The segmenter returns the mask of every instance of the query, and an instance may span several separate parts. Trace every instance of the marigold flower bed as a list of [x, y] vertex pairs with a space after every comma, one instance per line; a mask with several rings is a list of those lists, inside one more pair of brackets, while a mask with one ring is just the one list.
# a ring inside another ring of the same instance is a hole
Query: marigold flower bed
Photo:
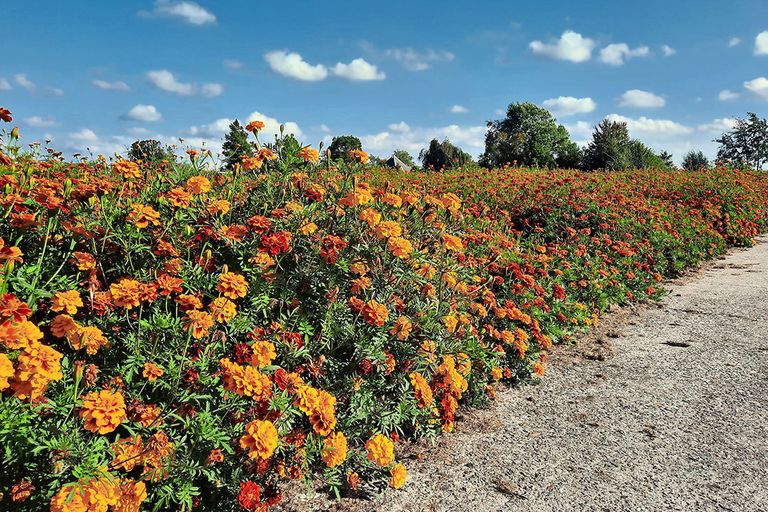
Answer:
[[351, 493], [403, 486], [408, 472], [397, 460], [397, 443], [404, 437], [430, 437], [453, 430], [457, 407], [487, 402], [499, 381], [522, 383], [543, 375], [548, 350], [598, 321], [599, 313], [611, 305], [662, 296], [661, 279], [724, 251], [728, 245], [747, 245], [768, 226], [768, 180], [764, 175], [721, 168], [702, 173], [645, 171], [605, 174], [514, 169], [408, 173], [364, 168], [365, 153], [353, 155], [360, 163], [338, 169], [316, 164], [318, 152], [305, 147], [295, 156], [265, 148], [237, 174], [203, 170], [203, 157], [192, 151], [191, 163], [151, 166], [126, 161], [77, 163], [38, 161], [22, 155], [6, 156], [0, 167], [2, 295], [0, 299], [0, 479], [0, 508], [23, 511], [266, 510], [281, 500], [281, 483], [291, 479], [319, 480], [334, 493]]

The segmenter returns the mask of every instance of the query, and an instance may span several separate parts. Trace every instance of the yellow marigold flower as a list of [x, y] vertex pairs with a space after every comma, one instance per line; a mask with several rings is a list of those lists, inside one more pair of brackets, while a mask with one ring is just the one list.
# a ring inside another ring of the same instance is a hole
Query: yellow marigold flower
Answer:
[[444, 246], [447, 250], [457, 252], [461, 252], [463, 249], [463, 243], [461, 238], [456, 236], [445, 233], [442, 237]]
[[37, 342], [25, 348], [19, 355], [16, 361], [16, 370], [11, 387], [17, 397], [21, 399], [29, 398], [33, 400], [38, 398], [44, 394], [49, 383], [62, 378], [61, 365], [62, 354], [49, 346]]
[[323, 436], [328, 435], [336, 425], [335, 409], [336, 399], [333, 395], [323, 390], [319, 390], [317, 404], [315, 408], [309, 416], [309, 420], [315, 432]]
[[110, 507], [114, 507], [120, 499], [119, 481], [113, 477], [109, 477], [105, 475], [100, 475], [88, 480], [83, 479], [76, 484], [68, 484], [62, 487], [52, 499], [50, 507], [51, 512], [106, 512]]
[[113, 507], [113, 512], [139, 512], [142, 504], [147, 498], [146, 486], [144, 482], [127, 479], [120, 480], [119, 491], [119, 501]]
[[195, 310], [188, 310], [183, 320], [183, 322], [187, 331], [190, 332], [193, 338], [198, 339], [202, 338], [207, 335], [214, 324], [214, 320], [211, 314], [203, 311]]
[[66, 311], [66, 313], [72, 315], [76, 314], [79, 307], [83, 307], [83, 303], [79, 293], [75, 290], [64, 291], [56, 292], [52, 298], [51, 309], [52, 311], [59, 312]]
[[462, 199], [456, 195], [452, 193], [446, 193], [441, 196], [441, 202], [443, 206], [452, 212], [458, 211], [461, 206]]
[[394, 445], [388, 437], [382, 434], [376, 434], [368, 440], [365, 444], [368, 460], [375, 463], [381, 467], [389, 466], [394, 461]]
[[209, 180], [202, 176], [195, 176], [188, 179], [185, 186], [186, 191], [194, 195], [205, 193], [209, 192], [211, 188], [211, 184]]
[[436, 275], [436, 271], [435, 267], [428, 263], [424, 263], [417, 269], [416, 273], [427, 279], [432, 279]]
[[368, 163], [369, 159], [369, 155], [365, 152], [360, 149], [354, 149], [348, 152], [348, 156], [355, 162], [363, 164]]
[[93, 355], [97, 353], [99, 349], [109, 343], [107, 339], [99, 328], [94, 326], [78, 326], [70, 330], [65, 334], [74, 349], [79, 350], [84, 348], [88, 354]]
[[226, 358], [219, 361], [222, 371], [223, 386], [225, 390], [230, 391], [242, 396], [249, 396], [258, 401], [265, 401], [272, 395], [272, 384], [268, 377], [260, 372], [252, 366], [241, 366]]
[[361, 312], [365, 321], [370, 325], [381, 326], [388, 320], [388, 311], [386, 306], [374, 300], [369, 300], [363, 307]]
[[258, 251], [256, 255], [250, 258], [249, 261], [251, 263], [263, 270], [270, 267], [275, 265], [276, 261], [268, 254], [262, 251]]
[[225, 297], [218, 297], [212, 301], [209, 307], [211, 313], [216, 322], [221, 323], [225, 323], [229, 321], [237, 315], [237, 311], [235, 303]]
[[253, 365], [262, 368], [271, 364], [276, 357], [276, 353], [275, 346], [272, 342], [264, 340], [258, 340], [251, 345], [252, 353], [249, 362]]
[[417, 401], [418, 408], [431, 407], [433, 400], [433, 392], [425, 378], [421, 375], [415, 372], [414, 372], [409, 375], [410, 381], [414, 389], [414, 395]]
[[343, 433], [337, 432], [328, 436], [324, 441], [324, 447], [321, 454], [322, 459], [328, 467], [335, 467], [341, 464], [346, 460], [348, 447], [347, 444], [347, 440]]
[[398, 258], [404, 259], [408, 258], [414, 249], [412, 243], [408, 240], [404, 238], [398, 237], [393, 237], [389, 239], [387, 244], [388, 248], [393, 255]]
[[347, 196], [338, 201], [340, 205], [347, 206], [359, 206], [373, 202], [373, 197], [370, 191], [366, 188], [358, 186], [354, 190], [350, 190]]
[[83, 397], [83, 404], [80, 413], [80, 417], [85, 419], [84, 428], [91, 432], [102, 434], [106, 434], [113, 431], [127, 418], [123, 396], [119, 391], [114, 393], [108, 390], [102, 390], [102, 391], [89, 393]]
[[456, 317], [452, 315], [446, 315], [442, 319], [446, 329], [451, 333], [455, 333], [458, 323], [458, 321]]
[[297, 398], [296, 403], [300, 410], [307, 415], [309, 415], [319, 407], [319, 391], [311, 386], [305, 385], [301, 385], [296, 391]]
[[306, 146], [297, 151], [297, 156], [307, 162], [317, 163], [319, 159], [319, 152], [315, 149], [310, 146]]
[[130, 208], [129, 212], [127, 216], [127, 220], [135, 225], [137, 229], [142, 229], [147, 227], [151, 224], [156, 226], [159, 225], [160, 214], [156, 210], [149, 206], [138, 203], [133, 203]]
[[396, 335], [399, 340], [406, 340], [409, 336], [413, 327], [413, 325], [409, 318], [405, 316], [400, 316], [395, 322], [393, 327], [390, 331], [390, 334]]
[[[540, 376], [543, 376], [545, 373], [545, 369], [544, 365], [540, 362], [536, 362], [533, 366], [534, 373], [535, 373]], [[1, 384], [0, 382], [0, 386], [1, 388]]]
[[494, 367], [491, 371], [491, 378], [496, 381], [500, 380], [502, 378], [503, 374], [502, 369], [498, 367]]
[[278, 445], [278, 434], [273, 422], [266, 420], [256, 420], [249, 423], [246, 427], [246, 432], [240, 439], [240, 444], [243, 449], [247, 450], [250, 458], [255, 459], [261, 459], [265, 460], [271, 457]]
[[398, 463], [393, 466], [390, 471], [391, 476], [390, 481], [390, 486], [394, 489], [400, 489], [404, 485], [407, 475], [407, 471], [404, 465]]
[[365, 222], [372, 228], [376, 227], [381, 221], [381, 214], [376, 210], [372, 208], [364, 208], [360, 213], [359, 217], [361, 221]]
[[164, 370], [160, 367], [150, 362], [145, 362], [142, 374], [144, 378], [151, 382], [155, 381], [164, 374]]
[[305, 236], [310, 235], [317, 231], [318, 227], [315, 223], [311, 222], [308, 223], [303, 225], [299, 230], [300, 233]]
[[136, 162], [121, 159], [113, 163], [112, 167], [115, 172], [120, 174], [129, 179], [135, 179], [141, 177], [141, 172], [139, 166]]
[[220, 277], [216, 289], [230, 299], [235, 299], [247, 296], [246, 295], [248, 290], [248, 284], [246, 280], [242, 275], [230, 272], [225, 272]]
[[394, 221], [382, 221], [376, 225], [375, 232], [380, 239], [392, 237], [400, 237], [402, 234], [402, 227], [398, 222]]
[[110, 293], [116, 306], [124, 307], [129, 310], [140, 305], [142, 290], [142, 284], [135, 280], [130, 278], [124, 278], [119, 281], [110, 285]]
[[191, 202], [192, 194], [186, 191], [180, 187], [175, 187], [166, 194], [166, 198], [173, 206], [178, 207], [185, 208], [189, 207]]
[[418, 352], [418, 354], [425, 358], [426, 362], [430, 365], [436, 361], [436, 342], [432, 340], [424, 340], [420, 345]]
[[0, 393], [9, 387], [9, 379], [13, 377], [14, 373], [13, 365], [10, 359], [4, 354], [0, 352]]
[[220, 199], [212, 202], [206, 208], [209, 214], [214, 215], [223, 215], [229, 212], [231, 208], [231, 204], [228, 200]]

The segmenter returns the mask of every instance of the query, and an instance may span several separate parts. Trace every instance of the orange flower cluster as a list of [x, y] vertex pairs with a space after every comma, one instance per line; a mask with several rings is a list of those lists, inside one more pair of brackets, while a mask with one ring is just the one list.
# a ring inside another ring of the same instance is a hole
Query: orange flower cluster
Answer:
[[114, 392], [107, 390], [89, 393], [83, 397], [83, 402], [79, 416], [85, 420], [84, 428], [89, 431], [103, 435], [112, 432], [127, 418], [125, 404], [123, 396], [120, 392]]
[[220, 361], [220, 365], [222, 369], [223, 384], [225, 389], [239, 395], [252, 397], [256, 401], [264, 401], [269, 399], [272, 393], [272, 386], [268, 377], [260, 372], [252, 366], [241, 366], [225, 358]]
[[278, 434], [274, 424], [270, 421], [255, 420], [249, 423], [245, 429], [245, 433], [240, 439], [240, 446], [247, 451], [248, 455], [251, 459], [267, 459], [271, 457], [278, 445]]

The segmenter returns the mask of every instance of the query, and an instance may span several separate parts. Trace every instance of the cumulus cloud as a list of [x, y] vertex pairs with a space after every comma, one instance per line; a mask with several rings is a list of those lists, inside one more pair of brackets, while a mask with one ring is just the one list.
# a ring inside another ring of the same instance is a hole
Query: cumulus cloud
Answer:
[[347, 64], [339, 62], [331, 69], [334, 75], [354, 81], [367, 81], [384, 80], [386, 77], [385, 73], [378, 70], [377, 66], [369, 63], [362, 58], [356, 58]]
[[467, 108], [461, 105], [457, 104], [455, 104], [450, 108], [450, 112], [453, 113], [468, 113], [469, 111]]
[[697, 127], [699, 131], [709, 133], [717, 134], [729, 131], [736, 127], [737, 119], [731, 118], [718, 118], [720, 119], [715, 119], [709, 123], [702, 124]]
[[657, 136], [664, 136], [690, 134], [693, 130], [691, 128], [670, 120], [660, 119], [654, 119], [643, 116], [636, 118], [631, 118], [616, 114], [611, 114], [605, 117], [610, 121], [625, 122], [630, 133], [641, 138], [648, 135]]
[[600, 50], [599, 60], [606, 64], [614, 66], [620, 66], [624, 64], [626, 59], [637, 57], [644, 57], [649, 55], [650, 51], [648, 47], [644, 46], [632, 49], [625, 43], [613, 43]]
[[295, 79], [305, 81], [319, 81], [325, 79], [328, 75], [328, 70], [322, 64], [312, 65], [306, 62], [299, 53], [280, 50], [269, 52], [265, 55], [265, 59], [272, 70], [279, 74]]
[[100, 137], [92, 130], [88, 128], [83, 128], [80, 130], [69, 134], [65, 143], [66, 149], [79, 152], [91, 152], [99, 154], [107, 154], [124, 153], [126, 148], [133, 141], [128, 137], [122, 136]]
[[200, 85], [193, 83], [186, 83], [179, 81], [169, 70], [155, 70], [147, 73], [147, 78], [151, 84], [160, 89], [169, 92], [184, 96], [200, 95], [209, 97], [218, 96], [223, 92], [223, 87], [219, 84], [211, 83]]
[[[248, 115], [241, 124], [246, 124], [253, 120], [260, 120], [265, 124], [264, 128], [259, 132], [259, 137], [262, 142], [270, 142], [275, 136], [280, 134], [280, 124], [284, 125], [284, 133], [288, 134], [292, 134], [298, 139], [302, 138], [303, 133], [298, 124], [290, 121], [282, 122], [277, 119], [256, 111]], [[224, 118], [220, 118], [208, 124], [195, 126], [190, 127], [184, 134], [204, 140], [214, 142], [220, 141], [228, 131], [230, 125], [235, 119]]]
[[593, 112], [596, 108], [596, 103], [591, 97], [579, 98], [568, 96], [559, 96], [561, 97], [548, 99], [543, 102], [543, 106], [547, 108], [556, 115], [563, 116], [569, 116], [579, 114]]
[[586, 146], [590, 139], [594, 128], [591, 123], [584, 121], [577, 121], [576, 123], [570, 124], [563, 124], [568, 131], [571, 138], [580, 146]]
[[665, 99], [651, 92], [637, 89], [632, 89], [623, 93], [619, 100], [619, 105], [632, 108], [659, 108], [665, 106]]
[[412, 48], [405, 48], [403, 49], [388, 49], [384, 51], [384, 56], [395, 60], [401, 63], [407, 70], [414, 71], [423, 71], [429, 69], [433, 63], [442, 62], [452, 62], [456, 56], [452, 53], [444, 50], [438, 50], [428, 49], [422, 52], [417, 51]]
[[156, 122], [162, 119], [161, 113], [152, 105], [136, 104], [129, 112], [125, 114], [124, 118], [130, 120], [146, 122]]
[[31, 127], [40, 128], [47, 128], [54, 127], [58, 125], [58, 123], [55, 119], [50, 117], [32, 116], [24, 120], [25, 124]]
[[718, 99], [721, 101], [727, 101], [737, 99], [739, 96], [739, 94], [735, 92], [734, 92], [727, 89], [721, 91], [718, 95]]
[[26, 74], [16, 74], [14, 77], [14, 82], [19, 86], [31, 92], [36, 89], [36, 84], [29, 80]]
[[728, 43], [728, 47], [733, 47], [737, 46], [741, 43], [741, 39], [738, 37], [731, 37]]
[[125, 82], [121, 81], [115, 81], [111, 82], [97, 79], [92, 81], [92, 84], [96, 87], [103, 90], [122, 92], [126, 92], [130, 91], [130, 87]]
[[442, 140], [447, 138], [453, 143], [475, 156], [479, 155], [484, 149], [484, 137], [487, 130], [487, 126], [461, 126], [453, 124], [441, 127], [412, 127], [404, 122], [390, 124], [387, 130], [372, 134], [362, 136], [361, 140], [364, 150], [384, 156], [391, 154], [394, 150], [401, 149], [408, 151], [412, 156], [417, 156], [420, 151], [428, 146], [432, 139]]
[[143, 12], [139, 14], [147, 16], [173, 17], [192, 25], [199, 26], [216, 22], [217, 18], [212, 12], [205, 8], [194, 2], [187, 1], [156, 0], [154, 8], [150, 13]]
[[675, 49], [668, 45], [665, 44], [661, 46], [662, 52], [665, 57], [669, 57], [674, 55], [677, 53]]
[[768, 78], [764, 77], [759, 77], [749, 81], [745, 81], [743, 85], [746, 89], [763, 99], [768, 100]]
[[566, 30], [558, 40], [547, 43], [537, 40], [530, 42], [529, 47], [532, 51], [534, 55], [538, 55], [559, 60], [565, 60], [578, 63], [588, 61], [591, 57], [591, 53], [595, 45], [593, 40], [584, 37], [580, 34], [570, 30]]
[[763, 31], [756, 36], [754, 50], [754, 55], [768, 55], [768, 31]]

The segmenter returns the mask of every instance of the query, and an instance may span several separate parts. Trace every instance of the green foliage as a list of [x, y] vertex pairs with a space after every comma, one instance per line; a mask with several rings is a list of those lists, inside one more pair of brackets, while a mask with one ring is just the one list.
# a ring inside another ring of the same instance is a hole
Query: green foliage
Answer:
[[708, 159], [702, 151], [695, 151], [691, 150], [683, 157], [682, 167], [687, 170], [693, 171], [697, 171], [710, 168], [710, 164]]
[[250, 157], [254, 155], [255, 151], [253, 143], [248, 140], [248, 134], [238, 120], [234, 120], [229, 126], [229, 131], [226, 135], [222, 150], [226, 168], [230, 170], [234, 169], [236, 165], [241, 164], [243, 157]]
[[526, 102], [510, 104], [505, 119], [489, 122], [485, 142], [485, 151], [480, 160], [480, 165], [487, 167], [499, 167], [515, 162], [520, 166], [543, 167], [575, 167], [579, 158], [579, 150], [577, 145], [571, 141], [567, 129], [562, 125], [558, 125], [549, 111], [535, 104]]
[[404, 150], [395, 150], [393, 154], [401, 161], [412, 168], [416, 166], [416, 163], [411, 155], [408, 151]]
[[158, 140], [141, 140], [133, 142], [128, 151], [128, 158], [133, 161], [154, 164], [162, 162], [173, 162], [176, 158], [174, 151], [168, 146], [162, 145]]
[[349, 161], [348, 153], [355, 149], [362, 149], [362, 144], [359, 138], [349, 135], [340, 136], [334, 137], [329, 147], [330, 155], [332, 160], [338, 160]]
[[729, 132], [724, 134], [714, 141], [720, 144], [717, 156], [719, 161], [726, 162], [733, 165], [751, 167], [755, 169], [762, 169], [763, 165], [768, 162], [768, 120], [760, 118], [754, 113], [750, 112], [746, 119], [737, 119], [735, 127]]
[[[592, 140], [584, 151], [584, 167], [588, 170], [620, 170], [631, 167], [630, 140], [626, 123], [605, 119], [596, 126], [592, 136]], [[640, 148], [635, 148], [638, 153]]]
[[471, 156], [453, 144], [446, 138], [442, 142], [438, 142], [437, 139], [432, 139], [428, 148], [421, 151], [419, 157], [425, 169], [439, 170], [450, 169], [468, 164], [472, 162]]

